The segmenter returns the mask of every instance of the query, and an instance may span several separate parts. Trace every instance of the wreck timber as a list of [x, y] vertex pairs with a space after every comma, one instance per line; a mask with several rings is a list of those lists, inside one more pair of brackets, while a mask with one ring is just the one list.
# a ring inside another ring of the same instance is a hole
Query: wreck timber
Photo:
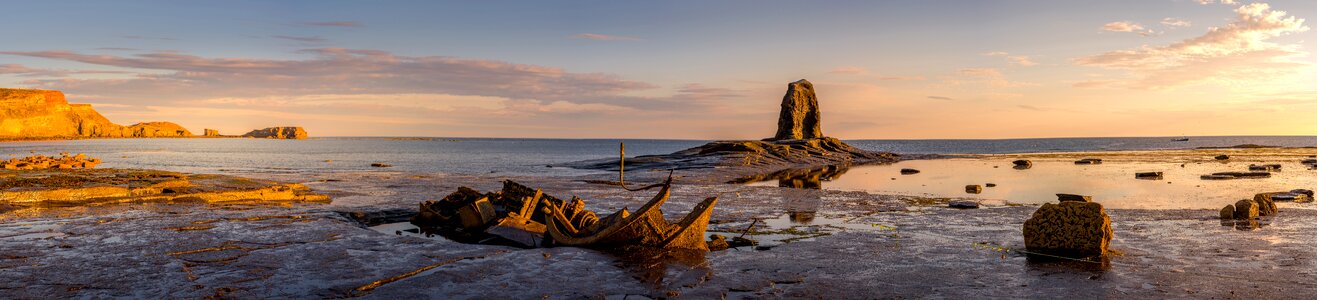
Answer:
[[544, 210], [553, 217], [546, 219], [547, 233], [554, 243], [567, 246], [592, 247], [631, 246], [644, 246], [668, 249], [684, 249], [708, 251], [704, 236], [712, 209], [717, 201], [717, 197], [710, 197], [701, 202], [677, 224], [670, 223], [664, 218], [660, 207], [669, 199], [671, 184], [665, 184], [657, 195], [633, 214], [624, 209], [605, 218], [592, 230], [574, 228], [558, 208], [549, 206]]

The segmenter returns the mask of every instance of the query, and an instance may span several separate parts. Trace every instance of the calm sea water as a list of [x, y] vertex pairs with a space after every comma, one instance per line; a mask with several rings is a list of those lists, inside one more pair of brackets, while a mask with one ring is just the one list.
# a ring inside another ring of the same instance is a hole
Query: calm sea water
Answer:
[[[258, 172], [287, 172], [291, 173], [374, 170], [369, 164], [378, 162], [394, 165], [390, 170], [473, 174], [494, 173], [525, 175], [580, 175], [591, 171], [545, 167], [549, 164], [617, 156], [618, 142], [626, 142], [628, 156], [668, 153], [700, 145], [708, 141], [688, 140], [523, 139], [458, 138], [454, 139], [404, 140], [377, 138], [319, 138], [299, 141], [254, 139], [114, 139], [55, 141], [0, 142], [0, 154], [24, 156], [33, 153], [52, 155], [62, 152], [83, 153], [104, 159], [102, 167], [123, 168], [145, 168], [192, 172], [245, 173]], [[1064, 152], [1080, 151], [1174, 149], [1245, 144], [1256, 144], [1297, 147], [1317, 146], [1317, 137], [1191, 137], [1190, 141], [1176, 142], [1170, 138], [1070, 138], [991, 140], [863, 140], [847, 141], [858, 147], [871, 150], [924, 154]]]

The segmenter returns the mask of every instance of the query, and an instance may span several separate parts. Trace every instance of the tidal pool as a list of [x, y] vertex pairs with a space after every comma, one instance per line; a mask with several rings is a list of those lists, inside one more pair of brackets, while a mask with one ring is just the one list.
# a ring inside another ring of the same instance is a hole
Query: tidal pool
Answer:
[[[1035, 204], [1055, 202], [1059, 193], [1088, 195], [1108, 208], [1141, 209], [1217, 209], [1241, 199], [1250, 198], [1257, 193], [1317, 188], [1317, 171], [1293, 158], [1279, 158], [1268, 161], [1188, 161], [1172, 157], [1156, 159], [1106, 159], [1103, 164], [1077, 165], [1072, 157], [1052, 157], [1028, 158], [1034, 163], [1030, 169], [1015, 169], [1011, 162], [1022, 157], [995, 156], [991, 157], [901, 161], [893, 164], [846, 167], [836, 167], [816, 172], [798, 172], [749, 184], [758, 185], [857, 191], [926, 197], [976, 199], [1021, 204]], [[1251, 164], [1281, 164], [1283, 168], [1267, 178], [1220, 180], [1202, 180], [1199, 176], [1220, 172], [1246, 172]], [[1164, 172], [1160, 179], [1136, 179], [1137, 172]], [[980, 194], [966, 193], [966, 185], [984, 186]], [[902, 174], [901, 169], [916, 169], [921, 172], [914, 174]]]

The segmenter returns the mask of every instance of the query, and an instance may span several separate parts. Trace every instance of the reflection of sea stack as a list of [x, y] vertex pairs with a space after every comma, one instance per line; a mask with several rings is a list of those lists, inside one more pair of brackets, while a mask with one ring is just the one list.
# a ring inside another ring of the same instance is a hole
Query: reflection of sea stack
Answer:
[[775, 136], [769, 140], [784, 140], [820, 138], [824, 137], [821, 131], [821, 116], [818, 101], [812, 83], [804, 79], [802, 79], [788, 84], [788, 89], [782, 100], [777, 132]]

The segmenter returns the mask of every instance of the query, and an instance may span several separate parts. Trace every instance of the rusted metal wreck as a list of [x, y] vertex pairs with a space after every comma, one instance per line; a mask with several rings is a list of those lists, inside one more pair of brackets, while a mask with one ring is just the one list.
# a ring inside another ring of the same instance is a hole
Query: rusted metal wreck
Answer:
[[439, 234], [458, 241], [473, 243], [502, 244], [531, 248], [536, 247], [569, 246], [596, 248], [636, 246], [666, 249], [708, 250], [704, 236], [716, 197], [707, 198], [694, 207], [692, 211], [675, 223], [666, 221], [660, 208], [670, 197], [671, 182], [671, 177], [660, 186], [659, 193], [633, 213], [625, 208], [601, 218], [594, 212], [586, 209], [584, 200], [577, 197], [565, 201], [512, 181], [504, 181], [503, 190], [483, 194], [472, 189], [464, 187], [440, 200], [421, 202], [419, 212], [410, 222], [429, 234]]

